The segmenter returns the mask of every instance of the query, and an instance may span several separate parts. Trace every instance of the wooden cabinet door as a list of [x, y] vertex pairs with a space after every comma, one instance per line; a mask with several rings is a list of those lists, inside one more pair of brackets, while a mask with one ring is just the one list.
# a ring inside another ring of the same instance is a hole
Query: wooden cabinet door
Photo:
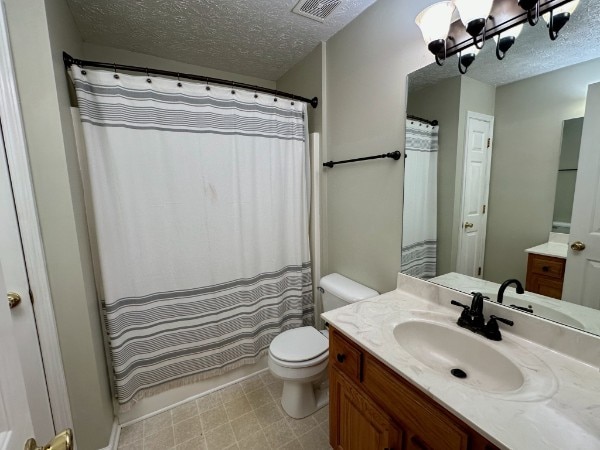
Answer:
[[402, 434], [392, 420], [363, 394], [342, 374], [336, 369], [331, 369], [330, 374], [330, 404], [331, 424], [330, 443], [335, 450], [401, 450]]

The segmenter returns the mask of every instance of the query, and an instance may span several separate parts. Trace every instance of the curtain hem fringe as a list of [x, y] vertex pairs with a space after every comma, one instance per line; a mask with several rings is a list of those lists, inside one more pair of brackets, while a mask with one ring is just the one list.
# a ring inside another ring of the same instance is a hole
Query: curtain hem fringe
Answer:
[[129, 400], [123, 404], [119, 404], [119, 412], [124, 413], [128, 411], [138, 402], [144, 398], [150, 397], [167, 391], [176, 388], [196, 383], [203, 380], [224, 374], [241, 367], [247, 365], [255, 364], [259, 359], [268, 354], [268, 347], [259, 352], [257, 356], [242, 359], [226, 366], [226, 367], [214, 369], [169, 381], [153, 387], [143, 389], [137, 393]]

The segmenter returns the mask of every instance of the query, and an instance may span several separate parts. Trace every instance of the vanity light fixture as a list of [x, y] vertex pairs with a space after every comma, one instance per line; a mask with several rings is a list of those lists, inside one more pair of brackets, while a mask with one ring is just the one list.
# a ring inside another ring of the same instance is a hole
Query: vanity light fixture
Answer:
[[[532, 25], [538, 24], [540, 14], [547, 23], [551, 40], [556, 40], [560, 31], [569, 20], [571, 15], [578, 5], [580, 0], [455, 0], [435, 3], [421, 12], [416, 19], [416, 23], [420, 28], [429, 50], [435, 57], [436, 63], [441, 66], [448, 57], [459, 54], [459, 71], [465, 73], [474, 60], [478, 52], [484, 45], [486, 40], [492, 37], [496, 40], [496, 55], [499, 60], [504, 59], [506, 52], [512, 47], [523, 28], [523, 23], [527, 21]], [[455, 9], [459, 12], [460, 20], [452, 20]]]
[[575, 11], [579, 3], [579, 0], [575, 0], [565, 4], [554, 9], [547, 13], [543, 14], [542, 18], [546, 21], [549, 31], [550, 40], [556, 40], [559, 32], [570, 19], [571, 14]]
[[523, 28], [523, 24], [520, 24], [506, 31], [505, 33], [496, 35], [493, 37], [496, 42], [496, 55], [499, 60], [504, 59], [506, 52], [512, 47]]
[[476, 57], [480, 50], [477, 46], [473, 46], [466, 49], [464, 55], [463, 52], [459, 52], [458, 62], [458, 66], [460, 74], [466, 74], [469, 67], [474, 61]]
[[539, 0], [518, 0], [517, 2], [519, 6], [527, 12], [527, 18], [530, 25], [534, 26], [538, 23], [539, 19]]
[[[473, 38], [475, 47], [482, 49], [485, 42], [485, 28], [492, 8], [493, 0], [453, 0], [458, 10], [462, 22], [465, 26], [467, 31]], [[478, 42], [478, 37], [481, 36], [480, 45]]]
[[[455, 9], [454, 4], [450, 1], [443, 1], [434, 4], [422, 11], [416, 18], [415, 22], [419, 27], [430, 52], [434, 54], [438, 65], [442, 66], [446, 56], [446, 41], [451, 23], [452, 15]], [[443, 54], [443, 57], [439, 56]]]

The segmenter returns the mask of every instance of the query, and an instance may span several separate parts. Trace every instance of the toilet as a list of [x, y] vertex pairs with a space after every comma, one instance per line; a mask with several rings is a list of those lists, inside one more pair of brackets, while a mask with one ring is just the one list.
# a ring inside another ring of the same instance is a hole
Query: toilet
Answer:
[[[284, 410], [290, 417], [298, 419], [308, 416], [327, 404], [329, 399], [329, 393], [327, 381], [328, 351], [329, 344], [327, 330], [320, 331], [311, 326], [304, 326], [283, 332], [274, 338], [269, 347], [268, 366], [274, 377], [283, 380], [283, 389], [281, 403]], [[334, 273], [321, 278], [320, 283], [324, 312], [332, 310], [365, 299], [379, 295], [378, 292], [339, 274]]]

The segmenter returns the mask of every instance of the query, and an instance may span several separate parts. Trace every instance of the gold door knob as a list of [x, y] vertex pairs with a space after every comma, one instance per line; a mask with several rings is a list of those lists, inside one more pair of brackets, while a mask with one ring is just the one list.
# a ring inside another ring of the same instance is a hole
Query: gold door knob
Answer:
[[464, 228], [466, 229], [473, 228], [474, 226], [474, 224], [469, 222], [465, 222], [464, 224]]
[[40, 447], [36, 443], [35, 439], [31, 438], [26, 442], [24, 450], [73, 450], [73, 433], [71, 429], [67, 429], [55, 436], [46, 446]]
[[19, 305], [21, 301], [21, 296], [18, 294], [13, 292], [9, 292], [7, 295], [10, 310], [11, 309], [12, 309]]
[[578, 251], [577, 252], [584, 250], [586, 247], [584, 243], [580, 241], [575, 241], [575, 242], [571, 244], [570, 248], [574, 251]]

